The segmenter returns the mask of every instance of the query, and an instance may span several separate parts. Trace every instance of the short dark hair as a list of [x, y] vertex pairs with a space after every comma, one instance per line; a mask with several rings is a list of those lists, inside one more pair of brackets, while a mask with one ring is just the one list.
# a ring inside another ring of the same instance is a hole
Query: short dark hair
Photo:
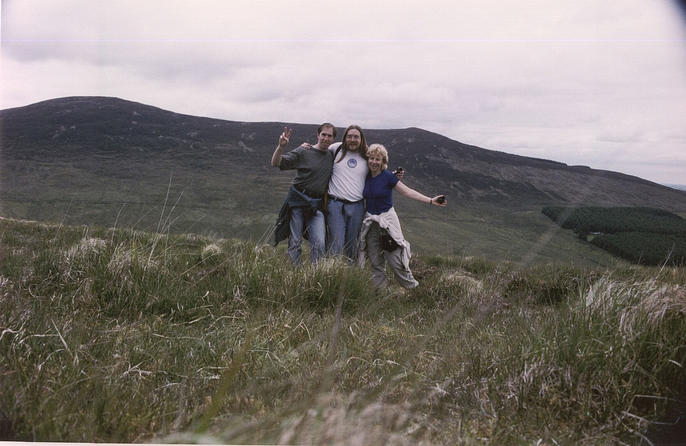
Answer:
[[333, 134], [334, 138], [335, 138], [337, 134], [336, 128], [333, 124], [326, 122], [319, 126], [317, 131], [317, 135], [319, 135], [323, 129], [327, 127], [331, 127], [333, 130]]

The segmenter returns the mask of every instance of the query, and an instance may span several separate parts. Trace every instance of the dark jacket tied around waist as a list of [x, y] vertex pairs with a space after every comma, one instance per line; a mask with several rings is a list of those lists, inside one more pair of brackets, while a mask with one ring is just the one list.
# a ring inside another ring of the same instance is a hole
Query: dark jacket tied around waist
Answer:
[[[291, 185], [287, 196], [279, 212], [274, 231], [274, 247], [281, 241], [288, 239], [290, 235], [290, 210], [293, 208], [304, 208], [306, 215], [310, 213], [314, 214], [318, 210], [323, 210], [323, 198], [313, 198], [297, 190]], [[307, 238], [307, 233], [305, 232], [304, 237]]]

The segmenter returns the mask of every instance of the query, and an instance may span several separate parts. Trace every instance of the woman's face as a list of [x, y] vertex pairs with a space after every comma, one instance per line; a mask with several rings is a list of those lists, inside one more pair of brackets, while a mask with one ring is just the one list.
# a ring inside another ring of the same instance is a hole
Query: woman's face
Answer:
[[372, 174], [376, 174], [380, 172], [381, 172], [383, 164], [383, 159], [381, 155], [376, 153], [374, 154], [369, 155], [368, 162], [368, 167]]

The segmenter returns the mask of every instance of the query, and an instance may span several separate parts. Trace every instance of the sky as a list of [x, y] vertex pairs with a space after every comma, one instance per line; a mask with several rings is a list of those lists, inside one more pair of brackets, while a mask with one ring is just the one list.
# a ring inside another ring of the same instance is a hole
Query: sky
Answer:
[[418, 127], [482, 148], [632, 174], [662, 184], [686, 184], [686, 20], [683, 3], [675, 0], [288, 0], [1, 0], [0, 109], [22, 106], [56, 97], [93, 95], [113, 96], [181, 113], [238, 121], [278, 121], [316, 124], [329, 121], [342, 128], [352, 124], [375, 129]]

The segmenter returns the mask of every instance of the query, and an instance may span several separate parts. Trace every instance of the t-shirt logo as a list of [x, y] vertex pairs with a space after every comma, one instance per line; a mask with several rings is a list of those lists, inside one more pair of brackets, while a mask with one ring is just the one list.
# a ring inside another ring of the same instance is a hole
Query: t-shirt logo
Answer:
[[357, 160], [353, 158], [352, 158], [347, 161], [348, 168], [355, 168], [357, 165]]

